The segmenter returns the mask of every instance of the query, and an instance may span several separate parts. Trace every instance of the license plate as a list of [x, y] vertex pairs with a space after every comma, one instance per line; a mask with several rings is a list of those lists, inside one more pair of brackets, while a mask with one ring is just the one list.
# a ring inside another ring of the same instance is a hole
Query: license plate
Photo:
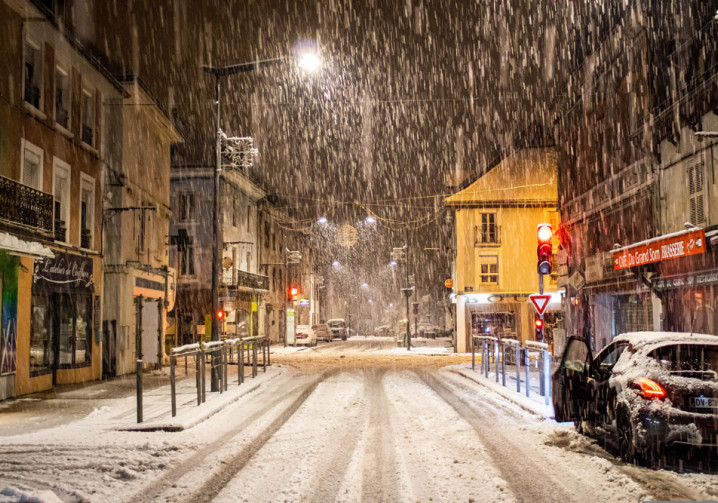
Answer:
[[718, 398], [708, 397], [691, 397], [691, 407], [696, 408], [718, 408]]

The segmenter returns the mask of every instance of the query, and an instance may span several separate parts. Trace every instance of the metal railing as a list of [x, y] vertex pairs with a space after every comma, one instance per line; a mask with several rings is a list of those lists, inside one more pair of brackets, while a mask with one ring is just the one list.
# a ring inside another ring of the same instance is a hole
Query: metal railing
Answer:
[[539, 371], [539, 394], [545, 398], [545, 404], [549, 406], [551, 394], [551, 373], [552, 357], [547, 344], [528, 340], [522, 348], [521, 341], [513, 339], [499, 339], [493, 336], [481, 335], [483, 336], [472, 336], [472, 370], [476, 371], [476, 359], [477, 347], [480, 351], [481, 361], [481, 372], [487, 379], [493, 362], [495, 372], [495, 381], [499, 383], [499, 374], [503, 386], [506, 386], [506, 379], [507, 347], [513, 351], [516, 368], [516, 392], [521, 394], [521, 366], [523, 360], [524, 370], [524, 387], [526, 396], [530, 397], [531, 383], [530, 370], [532, 363]]
[[[195, 383], [197, 398], [197, 407], [206, 402], [206, 377], [208, 365], [211, 372], [215, 368], [219, 368], [219, 392], [228, 391], [228, 366], [237, 364], [237, 384], [241, 385], [245, 380], [244, 370], [246, 365], [251, 365], [251, 377], [256, 378], [260, 365], [265, 373], [267, 366], [271, 364], [269, 346], [269, 339], [265, 337], [247, 337], [200, 343], [190, 344], [172, 349], [170, 357], [170, 379], [171, 413], [174, 418], [177, 413], [177, 403], [176, 372], [178, 360], [184, 358], [184, 374], [189, 376], [189, 359], [193, 358], [195, 367]], [[137, 395], [137, 422], [142, 423], [142, 397], [141, 360], [138, 360]], [[236, 363], [234, 359], [235, 351], [237, 356]], [[259, 357], [261, 353], [261, 362]]]
[[264, 290], [269, 291], [269, 277], [262, 275], [252, 273], [235, 268], [231, 268], [227, 269], [224, 269], [222, 275], [222, 284], [232, 286], [255, 290]]
[[33, 188], [6, 177], [0, 175], [0, 219], [23, 226], [51, 235], [53, 231], [53, 203], [54, 199], [52, 195]]

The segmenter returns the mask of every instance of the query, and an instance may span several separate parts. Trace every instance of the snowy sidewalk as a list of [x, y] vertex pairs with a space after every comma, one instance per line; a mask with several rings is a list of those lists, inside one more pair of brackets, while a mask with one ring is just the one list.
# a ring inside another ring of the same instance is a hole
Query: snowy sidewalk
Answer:
[[551, 419], [555, 416], [550, 395], [549, 399], [549, 405], [545, 405], [545, 397], [540, 395], [540, 383], [538, 369], [530, 368], [530, 396], [526, 397], [525, 386], [525, 367], [521, 366], [521, 393], [517, 392], [516, 366], [506, 364], [506, 386], [502, 386], [502, 375], [500, 371], [496, 381], [496, 374], [493, 369], [489, 371], [488, 378], [481, 372], [480, 358], [477, 357], [476, 370], [471, 370], [471, 364], [463, 364], [455, 367], [459, 374], [477, 383], [486, 387], [526, 410], [543, 418]]
[[94, 425], [106, 430], [143, 431], [181, 431], [202, 422], [241, 397], [256, 390], [286, 370], [268, 366], [265, 374], [260, 367], [256, 378], [251, 378], [251, 367], [245, 367], [245, 381], [239, 386], [237, 382], [237, 365], [229, 365], [227, 392], [210, 392], [210, 376], [208, 370], [206, 377], [206, 401], [198, 406], [195, 375], [190, 364], [188, 375], [184, 376], [184, 368], [178, 366], [176, 384], [177, 416], [171, 417], [171, 396], [168, 369], [164, 369], [162, 374], [144, 374], [143, 413], [143, 423], [137, 423], [136, 379], [134, 375], [122, 377], [85, 386], [37, 394], [0, 403], [0, 437], [36, 431], [91, 420]]

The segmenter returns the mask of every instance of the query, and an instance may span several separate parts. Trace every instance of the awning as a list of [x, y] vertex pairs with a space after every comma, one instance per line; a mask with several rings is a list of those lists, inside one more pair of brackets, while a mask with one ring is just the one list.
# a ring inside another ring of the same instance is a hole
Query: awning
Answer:
[[0, 232], [0, 249], [12, 255], [25, 256], [36, 258], [53, 258], [54, 254], [50, 249], [37, 242], [22, 240], [11, 234], [3, 232]]

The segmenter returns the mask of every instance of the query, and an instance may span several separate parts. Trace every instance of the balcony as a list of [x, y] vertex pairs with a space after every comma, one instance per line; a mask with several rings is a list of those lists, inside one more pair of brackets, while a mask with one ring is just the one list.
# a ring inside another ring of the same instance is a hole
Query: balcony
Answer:
[[53, 235], [53, 196], [0, 175], [0, 220], [18, 226], [31, 229], [47, 235]]
[[251, 273], [237, 269], [223, 269], [222, 282], [223, 285], [234, 286], [239, 290], [250, 291], [258, 290], [263, 291], [269, 291], [269, 277]]

